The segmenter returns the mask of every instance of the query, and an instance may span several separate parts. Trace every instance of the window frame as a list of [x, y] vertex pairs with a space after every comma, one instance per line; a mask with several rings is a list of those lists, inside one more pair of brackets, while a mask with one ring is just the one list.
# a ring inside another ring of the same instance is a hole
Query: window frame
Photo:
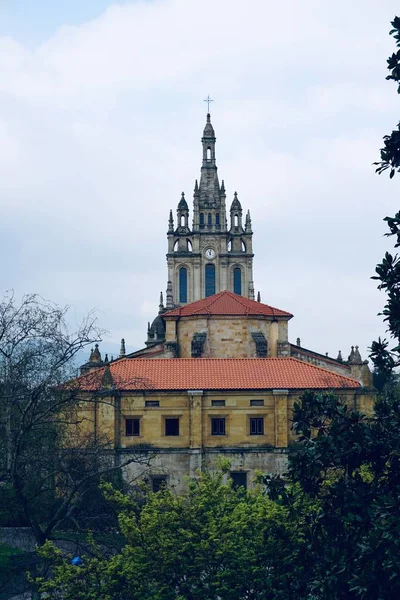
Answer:
[[[265, 435], [265, 427], [264, 416], [256, 415], [249, 415], [249, 435], [252, 436], [261, 436]], [[254, 426], [255, 424], [254, 431], [252, 431], [252, 427], [254, 423]], [[259, 427], [260, 421], [261, 423], [261, 427]], [[261, 429], [261, 431], [258, 430]]]
[[145, 408], [155, 408], [160, 407], [160, 401], [158, 400], [145, 400]]
[[[164, 429], [163, 435], [166, 437], [179, 437], [181, 434], [180, 417], [178, 416], [166, 416], [162, 418], [164, 422], [163, 425], [163, 431]], [[169, 421], [177, 421], [177, 425], [178, 425], [177, 429], [177, 433], [167, 433], [167, 422], [171, 422]]]
[[[216, 437], [223, 437], [227, 436], [227, 420], [226, 416], [211, 416], [210, 419], [210, 432], [211, 436]], [[218, 421], [218, 427], [215, 427], [216, 432], [214, 432], [214, 424], [217, 424]], [[223, 429], [223, 433], [221, 433], [221, 429]], [[223, 423], [223, 427], [221, 427], [222, 422]]]
[[225, 407], [226, 405], [226, 401], [223, 399], [213, 399], [215, 400], [211, 400], [211, 406], [214, 407]]
[[[150, 475], [151, 483], [151, 489], [152, 493], [158, 493], [160, 490], [162, 484], [165, 483], [165, 489], [168, 485], [168, 476], [163, 474], [153, 474], [155, 475]], [[157, 482], [156, 481], [160, 482], [159, 486], [157, 490], [154, 490], [154, 482]]]
[[188, 270], [186, 266], [180, 266], [178, 274], [179, 284], [179, 303], [187, 303], [188, 299]]
[[214, 263], [206, 263], [204, 273], [205, 279], [204, 283], [205, 297], [210, 297], [216, 293], [216, 269]]
[[[125, 417], [125, 432], [124, 437], [140, 437], [141, 433], [140, 431], [141, 429], [141, 418], [137, 416], [132, 416], [134, 417], [128, 416], [130, 417]], [[132, 433], [128, 433], [128, 422], [132, 422]], [[136, 422], [137, 426], [137, 433], [133, 432], [135, 428], [133, 422]]]
[[233, 270], [233, 292], [238, 295], [242, 295], [242, 271], [240, 267], [236, 266]]
[[264, 399], [250, 399], [250, 406], [253, 407], [264, 407], [265, 404]]
[[[237, 490], [244, 487], [245, 492], [247, 489], [247, 484], [248, 486], [247, 478], [248, 472], [246, 471], [230, 471], [230, 477], [232, 481], [232, 487]], [[239, 475], [245, 478], [245, 485], [239, 484], [234, 481], [234, 477], [232, 477], [236, 475]]]

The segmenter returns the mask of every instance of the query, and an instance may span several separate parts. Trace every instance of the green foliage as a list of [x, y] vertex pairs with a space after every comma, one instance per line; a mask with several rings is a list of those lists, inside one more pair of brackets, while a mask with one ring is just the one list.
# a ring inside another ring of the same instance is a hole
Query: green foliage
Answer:
[[[338, 398], [330, 394], [317, 394], [309, 392], [303, 396], [302, 402], [294, 406], [294, 429], [300, 438], [296, 452], [290, 457], [289, 480], [299, 486], [309, 499], [315, 499], [315, 514], [309, 513], [308, 528], [304, 531], [307, 542], [306, 560], [314, 565], [309, 582], [309, 591], [318, 599], [346, 600], [361, 598], [365, 600], [387, 600], [400, 597], [400, 566], [398, 560], [400, 549], [400, 521], [399, 517], [400, 481], [400, 407], [397, 401], [381, 399], [377, 402], [374, 415], [369, 418], [342, 405]], [[304, 504], [299, 504], [298, 519], [304, 518]]]
[[124, 498], [119, 520], [121, 532], [128, 541], [122, 551], [106, 561], [99, 552], [93, 559], [85, 558], [83, 567], [74, 567], [62, 558], [61, 553], [47, 545], [43, 550], [52, 562], [53, 579], [41, 582], [41, 588], [52, 598], [91, 600], [161, 600], [194, 598], [208, 600], [220, 598], [236, 600], [251, 598], [296, 600], [303, 597], [303, 567], [300, 555], [305, 551], [301, 526], [291, 520], [289, 508], [271, 500], [258, 487], [254, 491], [234, 490], [230, 484], [224, 484], [224, 474], [220, 472], [214, 475], [202, 473], [198, 480], [188, 483], [188, 493], [178, 496], [168, 490], [149, 495], [146, 503], [140, 507]]
[[[374, 163], [377, 167], [376, 171], [380, 174], [390, 168], [390, 179], [394, 176], [396, 172], [400, 170], [400, 122], [395, 130], [389, 135], [384, 135], [384, 146], [380, 152], [381, 161]], [[392, 28], [389, 34], [393, 36], [396, 41], [396, 45], [399, 49], [388, 58], [387, 63], [387, 67], [390, 73], [385, 79], [395, 81], [398, 85], [397, 92], [400, 93], [400, 18], [396, 16], [391, 23]]]

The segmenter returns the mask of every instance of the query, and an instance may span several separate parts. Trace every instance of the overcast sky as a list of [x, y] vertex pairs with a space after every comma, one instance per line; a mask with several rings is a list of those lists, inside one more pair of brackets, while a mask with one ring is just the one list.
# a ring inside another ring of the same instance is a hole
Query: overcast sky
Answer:
[[375, 175], [371, 163], [378, 159], [382, 136], [396, 127], [400, 114], [395, 85], [386, 81], [386, 58], [396, 48], [388, 32], [399, 5], [393, 0], [285, 0], [159, 0], [115, 2], [104, 0], [0, 0], [0, 239], [2, 259], [1, 293], [12, 287], [18, 295], [33, 291], [62, 305], [70, 304], [77, 317], [96, 307], [100, 325], [109, 331], [101, 349], [115, 353], [123, 336], [129, 352], [144, 346], [147, 324], [157, 313], [159, 292], [166, 289], [166, 233], [169, 208], [175, 209], [184, 190], [190, 206], [195, 179], [199, 177], [202, 153], [200, 140], [205, 122], [207, 93], [212, 97], [211, 115], [217, 138], [217, 160], [220, 180], [224, 178], [229, 204], [236, 189], [245, 212], [249, 207], [253, 222], [255, 290], [261, 292], [262, 301], [295, 314], [289, 325], [290, 341], [300, 337], [303, 346], [335, 356], [340, 348], [346, 357], [352, 344], [358, 344], [365, 359], [370, 342], [386, 331], [378, 314], [385, 300], [370, 277], [386, 249], [392, 249], [382, 218], [399, 210], [399, 180]]

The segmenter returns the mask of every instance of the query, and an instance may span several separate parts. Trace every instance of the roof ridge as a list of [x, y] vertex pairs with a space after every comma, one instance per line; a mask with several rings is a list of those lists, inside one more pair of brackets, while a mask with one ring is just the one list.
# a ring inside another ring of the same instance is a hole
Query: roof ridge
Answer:
[[303, 361], [295, 357], [283, 357], [281, 358], [286, 358], [297, 362], [302, 364], [306, 364], [314, 369], [320, 370], [330, 374], [333, 375], [350, 380], [351, 381], [358, 381], [357, 379], [349, 377], [346, 375], [342, 375], [321, 366], [315, 365], [314, 364]]
[[[245, 302], [253, 302], [256, 304], [261, 304], [256, 302], [255, 301], [230, 291], [231, 290], [225, 290], [224, 292], [228, 293], [230, 297], [240, 304], [245, 308], [247, 315], [249, 312], [249, 306], [250, 305]], [[263, 314], [261, 310], [260, 310], [258, 306], [256, 306], [252, 309], [260, 314]]]

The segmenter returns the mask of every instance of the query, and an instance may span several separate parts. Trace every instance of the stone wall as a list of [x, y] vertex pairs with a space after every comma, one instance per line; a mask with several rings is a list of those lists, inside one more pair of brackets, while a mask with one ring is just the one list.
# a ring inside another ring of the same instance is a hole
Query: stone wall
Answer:
[[277, 351], [276, 346], [278, 339], [283, 342], [287, 340], [287, 322], [281, 322], [277, 325], [271, 319], [261, 318], [247, 318], [231, 316], [218, 316], [207, 318], [203, 317], [195, 318], [181, 318], [176, 324], [177, 330], [176, 334], [179, 347], [179, 358], [191, 358], [191, 344], [195, 333], [207, 333], [203, 349], [202, 357], [219, 358], [257, 358], [255, 341], [252, 336], [252, 332], [261, 332], [267, 341], [268, 349], [268, 357], [277, 357]]

